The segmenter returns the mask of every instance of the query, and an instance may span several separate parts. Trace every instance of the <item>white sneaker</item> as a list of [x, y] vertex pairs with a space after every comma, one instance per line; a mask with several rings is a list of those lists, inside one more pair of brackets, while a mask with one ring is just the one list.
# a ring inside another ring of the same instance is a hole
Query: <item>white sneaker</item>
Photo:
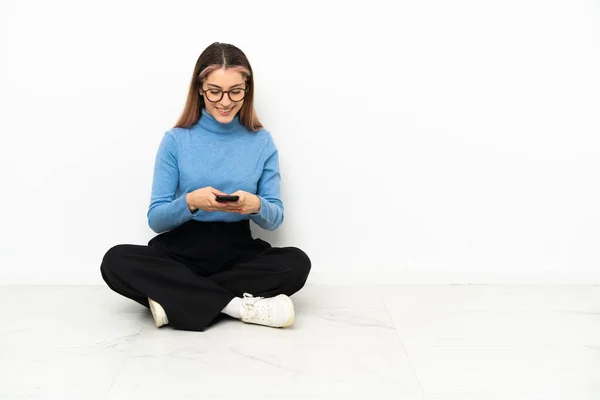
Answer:
[[274, 297], [267, 298], [259, 297], [254, 297], [250, 294], [244, 293], [241, 310], [241, 319], [243, 322], [257, 324], [274, 327], [285, 327], [292, 324], [295, 316], [293, 301], [287, 296], [282, 294]]
[[160, 327], [169, 323], [168, 322], [167, 316], [163, 308], [160, 304], [149, 298], [148, 299], [148, 300], [151, 312], [155, 321], [156, 327]]

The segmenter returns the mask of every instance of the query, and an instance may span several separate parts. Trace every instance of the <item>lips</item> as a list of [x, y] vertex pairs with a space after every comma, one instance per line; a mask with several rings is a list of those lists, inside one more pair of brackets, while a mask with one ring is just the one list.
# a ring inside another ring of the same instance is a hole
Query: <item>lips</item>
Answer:
[[234, 108], [227, 109], [223, 109], [217, 108], [217, 110], [218, 110], [220, 114], [225, 116], [230, 114], [233, 109]]

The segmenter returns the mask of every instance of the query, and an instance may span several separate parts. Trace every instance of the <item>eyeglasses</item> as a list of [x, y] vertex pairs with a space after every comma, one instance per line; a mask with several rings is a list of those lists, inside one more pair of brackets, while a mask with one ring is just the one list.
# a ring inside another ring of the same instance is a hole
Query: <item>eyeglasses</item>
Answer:
[[240, 88], [236, 88], [227, 91], [223, 91], [219, 89], [210, 89], [206, 90], [202, 89], [203, 93], [209, 101], [215, 103], [220, 101], [223, 97], [226, 92], [229, 98], [232, 102], [239, 102], [243, 100], [245, 96], [249, 89]]

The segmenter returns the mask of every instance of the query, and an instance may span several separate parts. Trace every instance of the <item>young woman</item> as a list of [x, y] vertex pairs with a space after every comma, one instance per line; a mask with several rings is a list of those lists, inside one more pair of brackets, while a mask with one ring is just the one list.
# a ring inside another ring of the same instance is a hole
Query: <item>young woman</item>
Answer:
[[[169, 324], [176, 329], [202, 331], [224, 314], [245, 322], [274, 327], [290, 326], [294, 320], [294, 305], [289, 297], [305, 285], [312, 263], [303, 251], [295, 247], [274, 248], [264, 240], [251, 238], [250, 220], [267, 230], [275, 230], [283, 223], [284, 209], [280, 196], [280, 180], [278, 151], [271, 135], [259, 122], [253, 106], [254, 83], [252, 69], [244, 53], [232, 44], [214, 43], [204, 50], [196, 62], [184, 110], [176, 126], [164, 134], [156, 156], [150, 205], [147, 215], [149, 226], [158, 234], [145, 245], [119, 244], [108, 250], [101, 263], [101, 275], [112, 290], [150, 308], [157, 327]], [[217, 197], [223, 195], [238, 196], [227, 201]]]

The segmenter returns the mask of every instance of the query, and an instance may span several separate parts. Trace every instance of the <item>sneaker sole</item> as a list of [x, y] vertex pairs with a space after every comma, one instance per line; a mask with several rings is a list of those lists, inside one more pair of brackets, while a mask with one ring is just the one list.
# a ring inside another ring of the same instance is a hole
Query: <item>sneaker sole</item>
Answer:
[[159, 309], [158, 303], [157, 303], [149, 298], [148, 297], [151, 312], [154, 320], [157, 327], [158, 328], [166, 324], [165, 318], [166, 316], [161, 306]]

